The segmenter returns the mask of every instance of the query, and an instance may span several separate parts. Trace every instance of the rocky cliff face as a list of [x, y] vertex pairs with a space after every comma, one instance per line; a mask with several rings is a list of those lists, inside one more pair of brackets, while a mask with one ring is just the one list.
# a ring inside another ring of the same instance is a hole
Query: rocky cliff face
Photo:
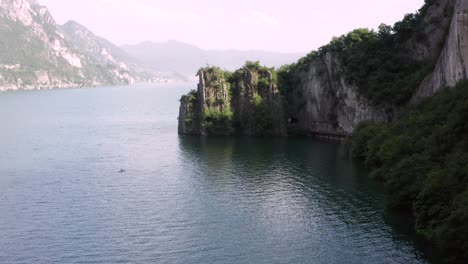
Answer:
[[[364, 121], [391, 122], [398, 114], [398, 106], [388, 105], [385, 101], [378, 104], [372, 102], [359, 92], [359, 87], [351, 81], [339, 54], [335, 52], [328, 52], [313, 59], [305, 69], [294, 74], [296, 81], [288, 91], [288, 99], [290, 123], [292, 130], [302, 134], [330, 133], [351, 134], [359, 123]], [[461, 22], [463, 5], [467, 3], [467, 0], [458, 1], [455, 7], [455, 0], [436, 0], [427, 3], [420, 12], [422, 17], [419, 22], [415, 23], [412, 35], [404, 43], [397, 45], [396, 49], [403, 55], [426, 64], [439, 60], [434, 73], [427, 77], [414, 97], [418, 98], [425, 94], [429, 96], [439, 89], [448, 85], [453, 86], [458, 80], [466, 78], [461, 73], [464, 67], [458, 66], [452, 66], [457, 58], [460, 66], [464, 56], [468, 59], [468, 53], [459, 56], [467, 42], [463, 43], [462, 31], [466, 31], [465, 25]], [[441, 54], [441, 47], [445, 42], [445, 47]], [[452, 18], [454, 6], [456, 15]], [[450, 34], [446, 34], [450, 25]], [[447, 71], [451, 73], [437, 74]], [[446, 63], [448, 57], [452, 59]]]
[[70, 21], [59, 27], [64, 35], [66, 41], [68, 41], [76, 50], [92, 59], [102, 65], [104, 65], [123, 78], [133, 82], [137, 74], [134, 70], [133, 72], [124, 60], [129, 58], [125, 56], [125, 53], [116, 46], [108, 41], [96, 35], [88, 29], [75, 21]]
[[441, 89], [447, 87], [453, 87], [459, 81], [468, 78], [467, 72], [468, 62], [468, 0], [457, 0], [455, 6], [452, 17], [448, 34], [445, 43], [434, 70], [431, 74], [427, 76], [414, 96], [412, 102], [419, 102], [422, 98], [431, 96]]
[[248, 64], [234, 73], [227, 72], [215, 67], [202, 68], [198, 73], [199, 79], [198, 90], [190, 93], [182, 98], [179, 117], [179, 134], [210, 135], [229, 135], [233, 134], [254, 135], [286, 135], [285, 121], [281, 98], [272, 69], [266, 68], [254, 63]]
[[194, 135], [204, 135], [205, 133], [203, 128], [201, 124], [201, 120], [202, 116], [201, 111], [202, 102], [199, 99], [198, 92], [194, 90], [187, 95], [182, 96], [180, 100], [180, 105], [178, 121], [179, 121], [178, 130], [179, 134]]
[[422, 22], [424, 25], [421, 29], [421, 33], [410, 38], [404, 43], [402, 48], [406, 50], [406, 52], [416, 60], [425, 61], [437, 59], [440, 54], [442, 46], [444, 45], [447, 38], [448, 29], [451, 23], [455, 4], [458, 0], [438, 0], [434, 1], [425, 1], [430, 4], [426, 4], [421, 11], [425, 13], [422, 18]]
[[114, 65], [104, 64], [87, 55], [80, 52], [67, 41], [62, 31], [58, 26], [46, 8], [27, 0], [0, 0], [0, 90], [35, 89], [41, 89], [105, 85], [128, 84], [133, 82], [133, 78], [129, 74]]
[[226, 79], [225, 72], [220, 69], [215, 67], [200, 69], [198, 73], [199, 81], [198, 88], [187, 95], [182, 97], [179, 118], [179, 134], [203, 135], [212, 134], [219, 134], [230, 135], [233, 131], [231, 122], [232, 120], [232, 115], [230, 103], [230, 86]]
[[231, 103], [234, 113], [234, 126], [237, 132], [244, 135], [286, 135], [285, 114], [283, 110], [282, 99], [278, 87], [276, 74], [273, 69], [269, 69], [264, 67], [258, 67], [258, 65], [247, 65], [245, 67], [235, 72], [233, 77], [232, 88], [232, 99]]
[[324, 56], [313, 60], [305, 71], [295, 73], [297, 81], [288, 92], [288, 100], [289, 126], [294, 133], [305, 134], [315, 134], [319, 133], [332, 134], [348, 134], [352, 133], [357, 124], [363, 121], [372, 120], [382, 122], [387, 122], [391, 117], [391, 113], [386, 112], [383, 108], [373, 106], [364, 98], [358, 94], [357, 88], [347, 82], [340, 62], [336, 55], [332, 53], [328, 53]]

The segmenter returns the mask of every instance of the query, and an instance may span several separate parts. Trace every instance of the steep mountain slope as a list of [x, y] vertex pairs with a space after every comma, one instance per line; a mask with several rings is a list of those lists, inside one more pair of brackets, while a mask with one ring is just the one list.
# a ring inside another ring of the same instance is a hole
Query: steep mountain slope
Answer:
[[82, 54], [66, 41], [64, 35], [48, 11], [46, 7], [38, 5], [34, 1], [22, 0], [0, 0], [0, 90], [33, 89], [40, 89], [105, 85], [128, 84], [132, 83], [134, 79], [130, 72], [116, 65], [104, 65], [89, 56]]
[[184, 79], [174, 73], [168, 72], [155, 71], [149, 66], [147, 66], [129, 55], [120, 48], [109, 41], [96, 35], [91, 31], [82, 25], [74, 21], [69, 21], [60, 27], [66, 40], [73, 45], [74, 48], [80, 52], [96, 60], [99, 64], [119, 69], [120, 71], [129, 72], [134, 77], [136, 82], [161, 82], [173, 80], [182, 80]]
[[166, 71], [174, 71], [193, 79], [200, 65], [217, 65], [220, 67], [231, 71], [242, 66], [248, 60], [254, 61], [258, 60], [268, 65], [278, 67], [287, 63], [291, 63], [301, 57], [304, 54], [297, 54], [279, 53], [259, 51], [238, 51], [234, 50], [216, 51], [203, 50], [193, 45], [175, 41], [170, 41], [163, 43], [158, 43], [146, 42], [136, 45], [125, 45], [120, 47], [130, 55], [136, 58], [146, 64], [151, 65], [154, 69]]
[[66, 40], [74, 46], [77, 50], [90, 56], [100, 63], [106, 65], [113, 65], [127, 69], [128, 67], [125, 63], [133, 59], [115, 45], [108, 41], [96, 35], [88, 29], [75, 21], [69, 21], [60, 27], [60, 28], [64, 34]]

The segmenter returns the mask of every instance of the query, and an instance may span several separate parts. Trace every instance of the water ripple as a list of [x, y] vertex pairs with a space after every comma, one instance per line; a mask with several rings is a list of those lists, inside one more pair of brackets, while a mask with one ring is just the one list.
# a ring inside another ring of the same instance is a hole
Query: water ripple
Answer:
[[[62, 90], [43, 92], [1, 94], [0, 99], [0, 118], [10, 130], [0, 129], [0, 252], [0, 263], [259, 263], [427, 263], [426, 257], [416, 246], [412, 236], [388, 225], [384, 218], [384, 199], [379, 185], [367, 179], [367, 172], [347, 157], [346, 152], [339, 145], [308, 139], [269, 139], [180, 137], [176, 135], [178, 97], [190, 88], [137, 86], [130, 88], [117, 87], [85, 90]], [[117, 173], [122, 167], [127, 173]]]

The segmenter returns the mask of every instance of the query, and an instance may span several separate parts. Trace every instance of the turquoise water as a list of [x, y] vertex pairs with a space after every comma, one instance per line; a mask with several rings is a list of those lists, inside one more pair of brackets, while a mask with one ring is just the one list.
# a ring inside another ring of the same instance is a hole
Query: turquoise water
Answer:
[[[210, 138], [177, 136], [178, 98], [194, 85], [142, 86], [7, 93], [0, 94], [0, 254], [0, 263], [260, 263], [427, 263], [411, 236], [388, 224], [384, 216], [384, 197], [380, 186], [367, 178], [366, 171], [357, 163], [350, 160], [345, 149], [338, 144], [310, 139]], [[118, 173], [121, 168], [127, 172]]]

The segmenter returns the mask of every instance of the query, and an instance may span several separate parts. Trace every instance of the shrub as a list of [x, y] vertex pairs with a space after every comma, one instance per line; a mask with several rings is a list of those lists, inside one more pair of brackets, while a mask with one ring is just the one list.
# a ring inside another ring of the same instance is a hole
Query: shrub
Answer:
[[361, 160], [383, 179], [389, 194], [388, 204], [389, 208], [408, 211], [414, 215], [416, 222], [416, 229], [418, 233], [437, 244], [447, 254], [458, 259], [454, 261], [468, 260], [468, 230], [468, 163], [468, 81], [462, 81], [454, 89], [446, 89], [419, 105], [410, 109], [395, 123], [389, 126], [379, 124], [365, 123], [358, 126], [352, 138], [353, 155]]

